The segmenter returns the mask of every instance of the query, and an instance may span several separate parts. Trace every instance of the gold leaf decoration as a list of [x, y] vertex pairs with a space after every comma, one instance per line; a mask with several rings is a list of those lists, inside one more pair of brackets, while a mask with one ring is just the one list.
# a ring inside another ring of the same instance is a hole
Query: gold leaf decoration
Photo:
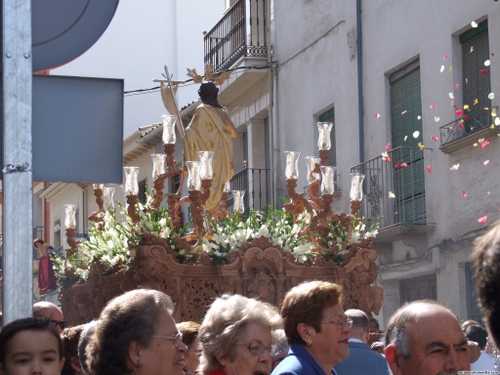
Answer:
[[195, 83], [201, 83], [203, 80], [203, 76], [199, 75], [196, 70], [195, 68], [191, 69], [187, 68], [187, 76], [191, 77]]
[[204, 76], [207, 81], [211, 80], [213, 78], [213, 74], [214, 68], [213, 64], [210, 63], [205, 65], [205, 74]]
[[214, 78], [214, 83], [219, 86], [223, 84], [224, 81], [230, 78], [231, 73], [227, 71], [223, 71], [221, 74]]

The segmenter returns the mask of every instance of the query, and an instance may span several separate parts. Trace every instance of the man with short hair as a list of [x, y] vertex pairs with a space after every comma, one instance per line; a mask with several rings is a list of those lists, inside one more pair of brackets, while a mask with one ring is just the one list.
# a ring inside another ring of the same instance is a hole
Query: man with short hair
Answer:
[[387, 363], [383, 355], [371, 350], [367, 343], [370, 336], [370, 329], [368, 316], [362, 310], [354, 309], [350, 309], [344, 312], [348, 318], [352, 319], [353, 325], [348, 344], [350, 353], [348, 358], [335, 365], [334, 368], [338, 375], [347, 375], [351, 374], [362, 375], [390, 375], [390, 371]]
[[426, 375], [457, 374], [458, 371], [470, 371], [470, 362], [467, 341], [456, 317], [448, 308], [438, 302], [429, 300], [420, 300], [405, 305], [397, 310], [389, 321], [386, 333], [386, 359], [393, 374], [398, 375], [418, 374]]
[[33, 304], [33, 316], [36, 318], [45, 319], [50, 321], [54, 324], [57, 331], [61, 334], [63, 330], [67, 325], [67, 324], [64, 320], [63, 312], [58, 306], [50, 302], [45, 301], [41, 301]]
[[485, 352], [485, 348], [487, 341], [487, 333], [485, 329], [479, 325], [471, 325], [466, 329], [465, 334], [468, 340], [476, 342], [481, 350], [479, 359], [475, 362], [471, 364], [471, 370], [492, 371], [497, 371], [493, 359], [489, 354]]
[[474, 260], [476, 288], [479, 299], [479, 303], [484, 317], [484, 321], [491, 338], [493, 339], [498, 348], [500, 345], [500, 300], [498, 297], [500, 293], [500, 221], [496, 221], [491, 227], [489, 231], [474, 242], [475, 247], [474, 254], [475, 262]]

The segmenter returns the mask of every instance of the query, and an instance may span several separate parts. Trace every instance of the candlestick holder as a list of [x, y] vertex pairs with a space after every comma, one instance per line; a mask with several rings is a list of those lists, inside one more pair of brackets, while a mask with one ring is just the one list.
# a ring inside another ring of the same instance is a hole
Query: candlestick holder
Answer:
[[97, 223], [102, 223], [104, 220], [101, 214], [101, 213], [105, 211], [104, 207], [104, 203], [102, 198], [103, 196], [103, 184], [93, 184], [94, 191], [94, 195], [96, 198], [96, 202], [98, 206], [98, 210], [92, 213], [88, 218], [88, 220]]

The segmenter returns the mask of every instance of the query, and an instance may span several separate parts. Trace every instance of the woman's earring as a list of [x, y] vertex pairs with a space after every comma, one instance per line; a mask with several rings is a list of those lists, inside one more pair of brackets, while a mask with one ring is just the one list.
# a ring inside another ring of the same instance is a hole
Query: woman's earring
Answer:
[[142, 361], [139, 357], [139, 361], [138, 359], [137, 364], [138, 367], [142, 367]]
[[309, 346], [312, 344], [312, 340], [308, 340], [307, 343], [308, 347]]

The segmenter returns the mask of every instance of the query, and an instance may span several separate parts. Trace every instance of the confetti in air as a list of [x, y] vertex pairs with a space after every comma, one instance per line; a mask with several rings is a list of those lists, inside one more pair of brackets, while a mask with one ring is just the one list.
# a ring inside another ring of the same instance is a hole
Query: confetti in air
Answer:
[[434, 119], [434, 120], [436, 123], [440, 121], [440, 117], [439, 116], [435, 116]]
[[463, 113], [464, 112], [460, 109], [459, 108], [456, 112], [457, 117], [458, 116], [461, 116]]
[[421, 120], [421, 116], [419, 114], [417, 117], [418, 120]]
[[407, 113], [407, 110], [404, 110], [404, 112], [403, 110], [401, 114], [403, 115]]
[[478, 221], [480, 224], [484, 224], [487, 220], [487, 216], [483, 216], [479, 218], [478, 217]]
[[440, 141], [439, 140], [438, 137], [434, 136], [431, 136], [431, 140], [432, 140], [436, 142]]
[[455, 171], [459, 169], [459, 163], [456, 164], [450, 167], [450, 170]]
[[484, 64], [484, 65], [488, 67], [488, 65], [489, 67], [491, 63], [489, 59], [485, 61]]
[[444, 60], [448, 60], [448, 56], [446, 54], [444, 57]]
[[495, 96], [494, 93], [490, 93], [488, 96], [488, 99], [492, 100], [492, 98], [493, 100]]
[[431, 173], [431, 167], [429, 164], [427, 167], [427, 172], [430, 173]]
[[389, 192], [388, 194], [388, 198], [395, 198], [396, 197], [394, 193], [393, 192]]
[[462, 190], [462, 195], [463, 197], [467, 197], [467, 193], [466, 190]]
[[484, 149], [491, 143], [487, 140], [484, 140], [481, 144], [482, 149]]
[[455, 88], [458, 89], [460, 85], [457, 83], [456, 85], [455, 83]]
[[406, 141], [408, 137], [409, 136], [405, 135], [404, 139], [405, 143]]
[[431, 104], [430, 107], [431, 109], [435, 109], [436, 107], [436, 105], [435, 104]]
[[482, 69], [479, 71], [483, 74], [487, 74], [487, 70], [486, 69]]
[[422, 142], [419, 142], [418, 145], [419, 149], [422, 150], [423, 150], [425, 146], [424, 146]]
[[477, 22], [476, 21], [472, 21], [471, 23], [471, 27], [473, 28], [477, 28], [478, 26]]
[[391, 145], [390, 141], [386, 146], [385, 149], [385, 151], [388, 151], [390, 149]]
[[450, 99], [454, 99], [454, 94], [453, 93], [449, 93], [449, 97]]
[[375, 116], [376, 119], [380, 118], [381, 115], [378, 113], [376, 113]]
[[445, 66], [443, 65], [441, 65], [440, 72], [441, 73], [445, 70]]
[[494, 124], [497, 126], [500, 126], [500, 117], [496, 117], [495, 120]]
[[420, 134], [420, 132], [419, 131], [415, 131], [413, 134], [414, 139], [415, 138], [418, 138]]
[[484, 166], [487, 166], [489, 164], [490, 160], [485, 160], [483, 163]]

